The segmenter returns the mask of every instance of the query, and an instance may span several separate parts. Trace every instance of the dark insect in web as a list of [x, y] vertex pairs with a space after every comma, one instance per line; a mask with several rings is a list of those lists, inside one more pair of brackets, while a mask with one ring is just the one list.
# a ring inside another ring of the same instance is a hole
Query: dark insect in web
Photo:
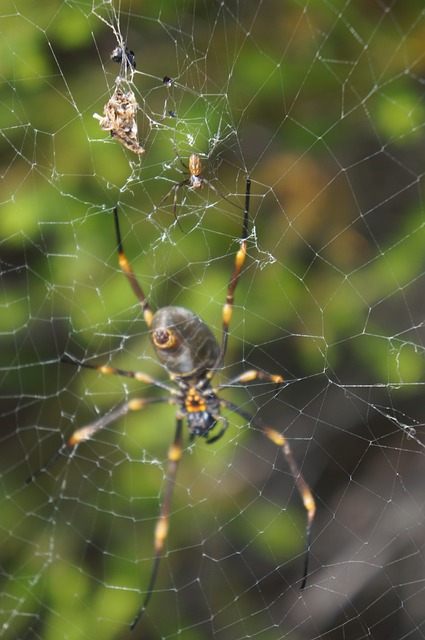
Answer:
[[124, 55], [122, 47], [118, 46], [112, 51], [111, 56], [110, 55], [111, 60], [117, 63], [122, 64], [123, 60], [126, 59], [127, 63], [132, 69], [136, 69], [135, 53], [126, 47], [125, 46], [125, 50]]

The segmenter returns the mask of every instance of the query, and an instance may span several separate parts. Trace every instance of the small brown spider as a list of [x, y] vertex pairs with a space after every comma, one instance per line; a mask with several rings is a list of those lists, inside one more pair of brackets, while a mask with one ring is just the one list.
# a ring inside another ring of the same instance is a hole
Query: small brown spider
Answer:
[[111, 137], [115, 138], [126, 148], [138, 155], [142, 155], [145, 151], [138, 142], [138, 128], [136, 118], [138, 105], [133, 92], [130, 90], [126, 93], [118, 86], [104, 108], [104, 118], [96, 113], [92, 116], [99, 121], [99, 124], [102, 129], [110, 132]]
[[173, 212], [176, 222], [181, 227], [176, 213], [178, 193], [181, 187], [186, 186], [192, 189], [199, 189], [203, 188], [204, 184], [208, 186], [220, 197], [239, 209], [243, 208], [234, 203], [225, 196], [208, 180], [203, 175], [203, 170], [204, 168], [197, 153], [192, 153], [189, 158], [189, 162], [188, 166], [181, 160], [180, 156], [178, 156], [182, 165], [189, 171], [189, 177], [174, 185], [167, 194], [163, 197], [158, 206], [159, 207], [166, 201], [174, 190], [175, 192], [173, 202]]

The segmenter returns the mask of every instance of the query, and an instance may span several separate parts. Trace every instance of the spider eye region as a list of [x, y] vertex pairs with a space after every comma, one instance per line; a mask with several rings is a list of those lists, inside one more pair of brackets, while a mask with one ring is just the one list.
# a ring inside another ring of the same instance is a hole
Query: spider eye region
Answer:
[[169, 373], [177, 377], [198, 379], [209, 369], [214, 368], [219, 352], [219, 347], [215, 337], [207, 325], [194, 313], [182, 307], [169, 306], [159, 309], [153, 316], [151, 327], [151, 339], [159, 361], [163, 364]]

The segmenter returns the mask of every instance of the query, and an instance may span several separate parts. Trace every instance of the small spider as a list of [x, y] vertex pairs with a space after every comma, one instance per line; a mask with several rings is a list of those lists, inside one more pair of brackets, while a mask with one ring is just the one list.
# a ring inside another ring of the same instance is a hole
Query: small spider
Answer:
[[99, 121], [99, 124], [103, 130], [109, 131], [111, 136], [121, 143], [126, 148], [138, 155], [142, 155], [145, 151], [138, 142], [138, 128], [136, 118], [138, 105], [133, 92], [130, 90], [124, 93], [120, 87], [116, 87], [114, 93], [104, 108], [104, 118], [96, 113], [92, 116]]
[[208, 180], [203, 175], [203, 170], [204, 168], [197, 153], [192, 153], [189, 158], [189, 163], [188, 167], [179, 157], [181, 163], [189, 172], [189, 177], [174, 185], [167, 194], [163, 197], [158, 206], [159, 207], [167, 200], [174, 190], [173, 209], [174, 218], [181, 228], [180, 222], [177, 217], [177, 204], [178, 192], [183, 186], [187, 186], [192, 189], [202, 189], [204, 185], [208, 186], [220, 197], [239, 209], [241, 208], [226, 197]]
[[167, 483], [154, 534], [154, 561], [147, 589], [141, 606], [130, 627], [132, 631], [146, 609], [152, 595], [165, 542], [167, 538], [172, 497], [183, 448], [183, 425], [186, 420], [190, 441], [202, 436], [209, 445], [222, 437], [228, 427], [228, 420], [220, 414], [222, 410], [239, 414], [247, 423], [260, 431], [270, 440], [280, 448], [288, 464], [307, 512], [305, 561], [301, 590], [305, 587], [307, 579], [311, 532], [315, 511], [315, 500], [299, 469], [287, 440], [280, 432], [265, 424], [234, 403], [220, 397], [219, 393], [224, 389], [256, 380], [280, 384], [284, 381], [281, 376], [253, 369], [245, 371], [224, 384], [212, 386], [212, 378], [222, 366], [225, 356], [236, 288], [246, 256], [248, 232], [250, 183], [248, 178], [246, 190], [246, 202], [240, 247], [236, 254], [235, 261], [222, 314], [222, 333], [220, 345], [208, 326], [193, 312], [183, 307], [173, 306], [162, 307], [154, 313], [150, 309], [149, 303], [131, 268], [123, 249], [117, 209], [114, 209], [114, 215], [119, 265], [127, 278], [139, 302], [157, 358], [164, 366], [169, 376], [169, 382], [160, 381], [143, 372], [122, 370], [106, 365], [97, 365], [80, 362], [68, 356], [62, 358], [63, 362], [95, 370], [103, 374], [124, 376], [166, 391], [163, 396], [131, 399], [92, 423], [77, 429], [66, 442], [47, 463], [26, 481], [31, 482], [43, 472], [64, 453], [68, 453], [77, 445], [92, 438], [98, 431], [132, 411], [139, 411], [150, 404], [167, 403], [176, 407], [176, 426], [174, 438], [168, 453], [168, 466]]

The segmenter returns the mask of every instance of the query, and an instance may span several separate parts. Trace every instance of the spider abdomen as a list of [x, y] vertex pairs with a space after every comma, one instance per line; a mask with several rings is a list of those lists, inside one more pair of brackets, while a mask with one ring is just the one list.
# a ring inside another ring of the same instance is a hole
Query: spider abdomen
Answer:
[[[199, 178], [200, 184], [196, 184], [195, 188], [202, 187], [202, 181], [201, 177], [203, 169], [200, 159], [198, 154], [194, 153], [189, 156], [189, 171], [191, 177]], [[194, 186], [193, 182], [191, 186]]]
[[164, 365], [169, 373], [178, 377], [193, 378], [198, 378], [206, 371], [214, 367], [219, 353], [219, 345], [214, 335], [210, 329], [196, 314], [185, 308], [176, 306], [167, 306], [161, 308], [154, 314], [150, 328], [151, 339], [158, 358]]

